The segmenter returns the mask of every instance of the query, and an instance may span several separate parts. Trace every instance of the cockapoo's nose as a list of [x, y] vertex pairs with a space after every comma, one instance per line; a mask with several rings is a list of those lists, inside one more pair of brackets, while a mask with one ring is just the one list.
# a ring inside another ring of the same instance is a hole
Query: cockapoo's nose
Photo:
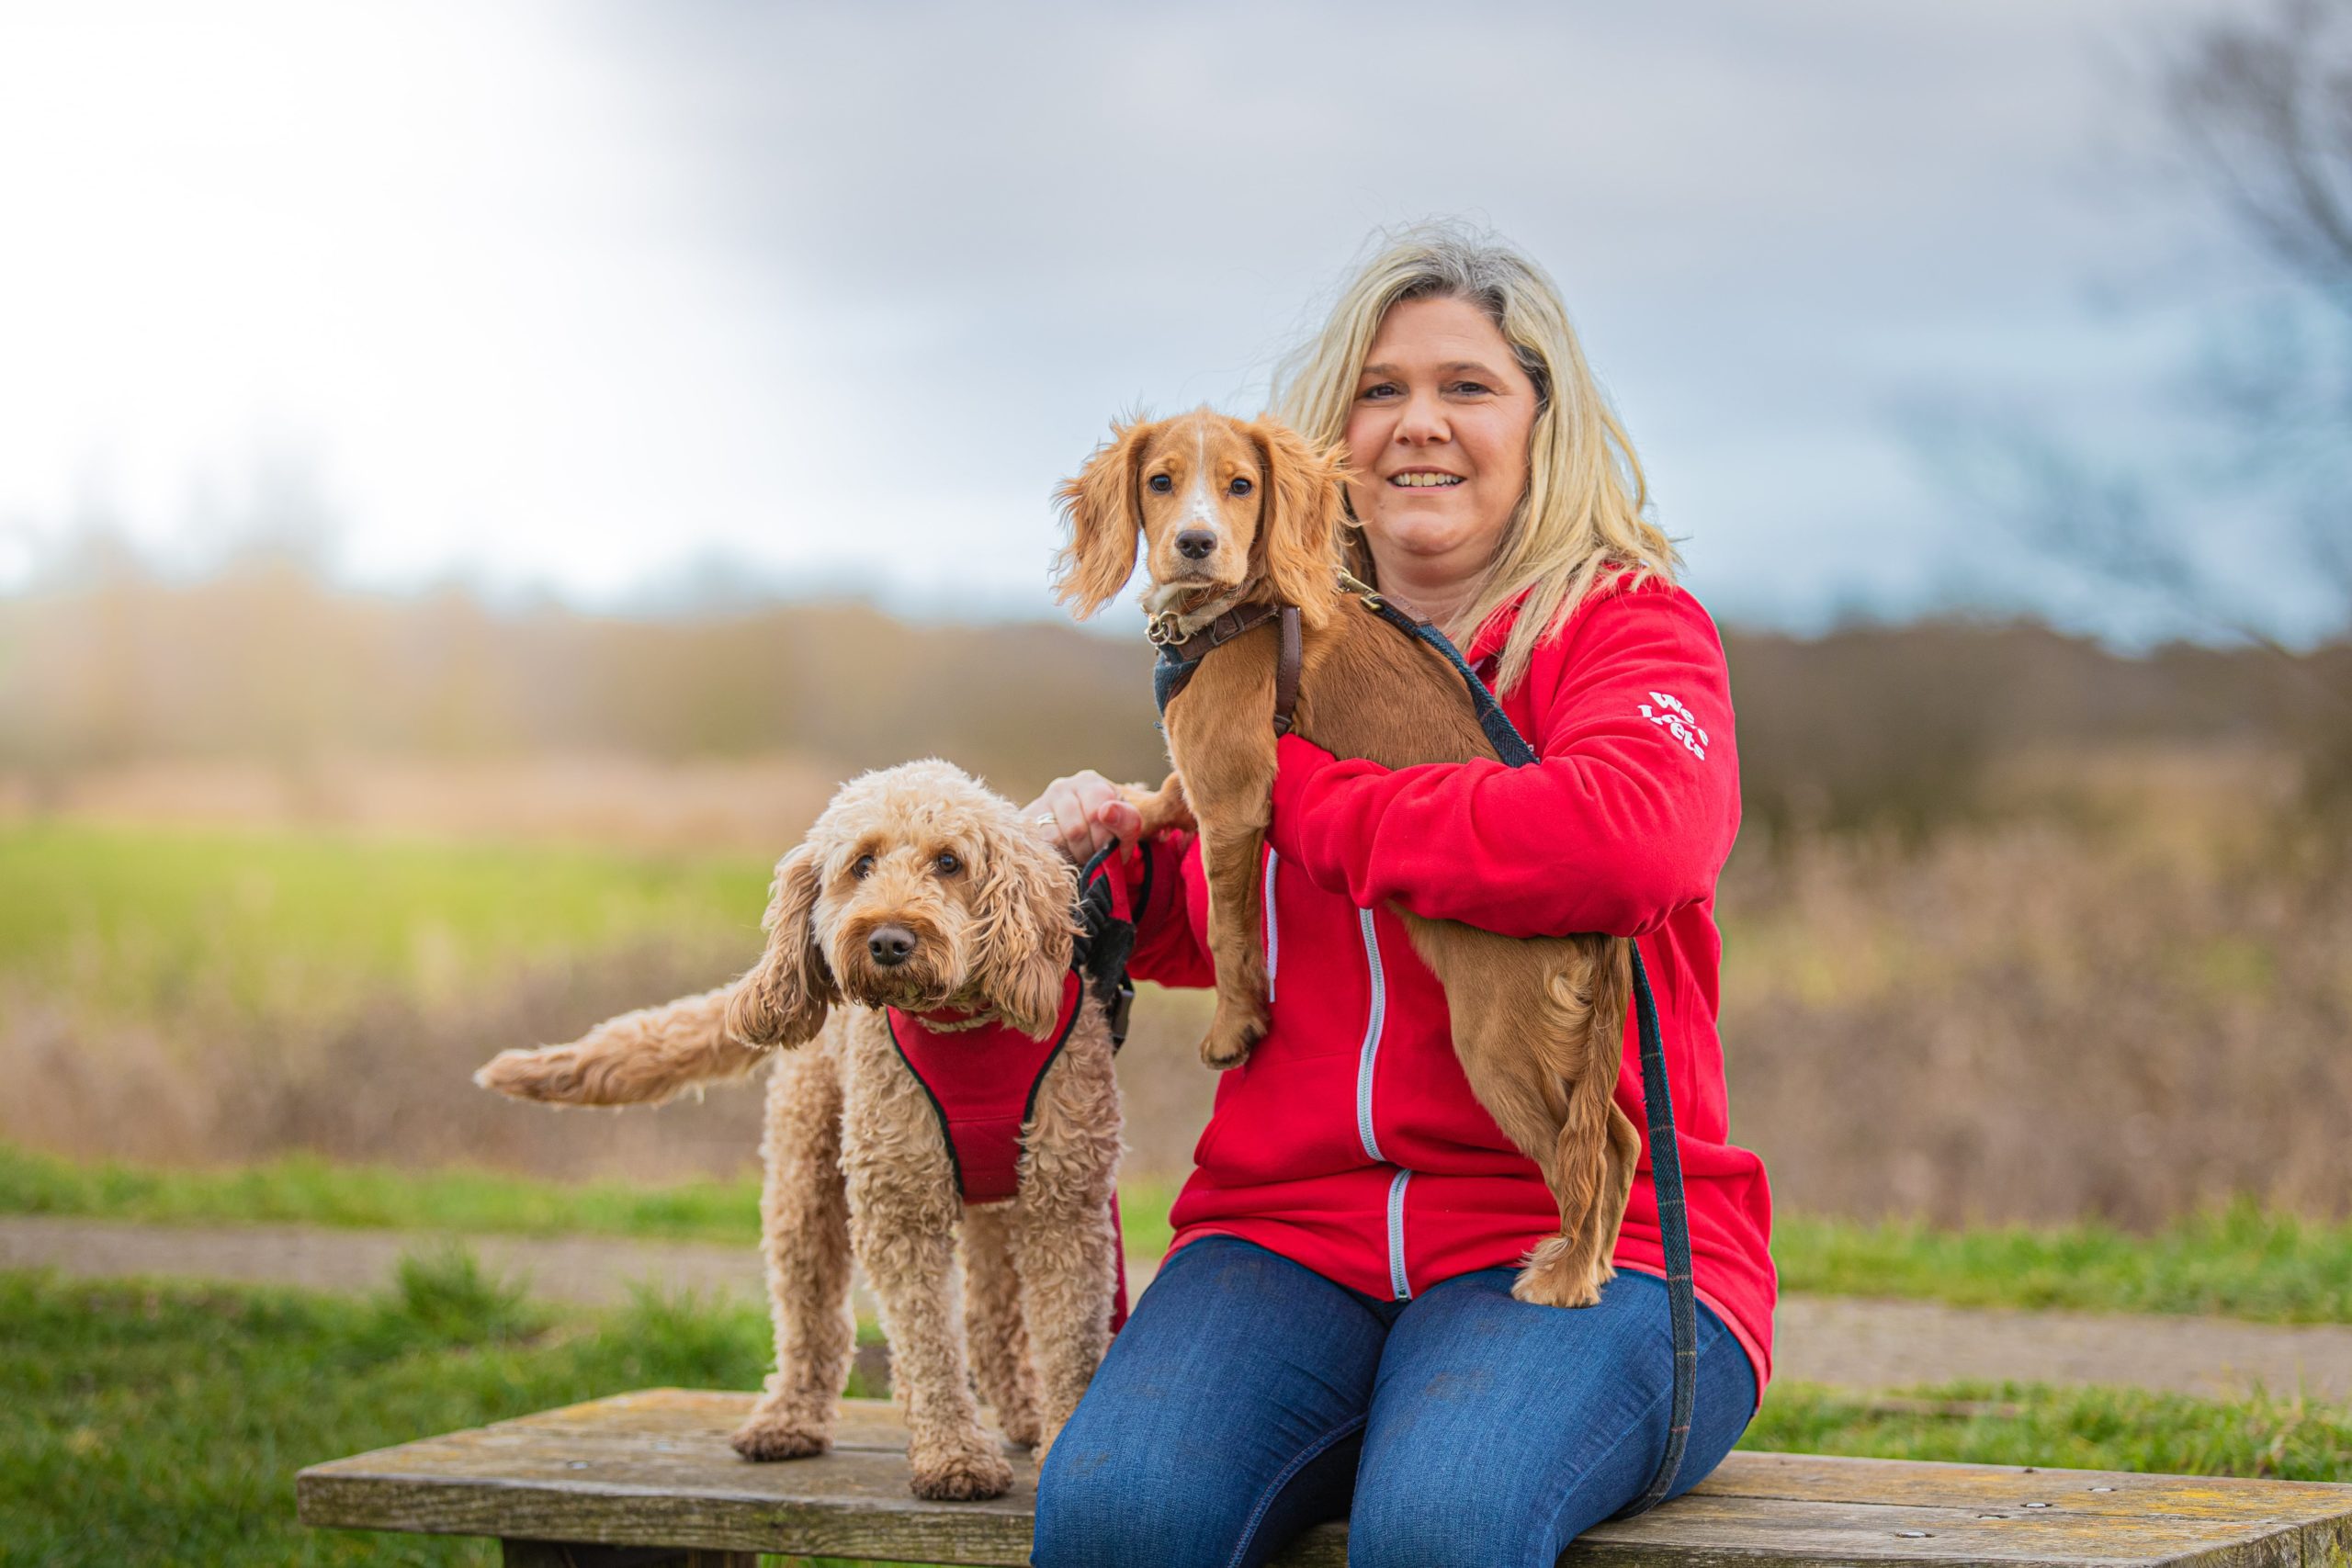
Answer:
[[910, 956], [916, 944], [914, 935], [903, 928], [894, 925], [885, 925], [876, 929], [869, 936], [867, 945], [870, 955], [876, 963], [885, 967], [895, 967], [903, 963]]
[[1214, 533], [1204, 529], [1186, 529], [1177, 536], [1175, 545], [1180, 554], [1187, 559], [1199, 560], [1207, 557], [1215, 548], [1216, 540]]

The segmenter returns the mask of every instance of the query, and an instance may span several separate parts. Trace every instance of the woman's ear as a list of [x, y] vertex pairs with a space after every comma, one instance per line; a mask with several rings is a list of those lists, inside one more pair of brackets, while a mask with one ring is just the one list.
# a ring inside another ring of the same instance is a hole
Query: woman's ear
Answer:
[[823, 1026], [829, 1009], [841, 999], [837, 983], [819, 942], [813, 917], [820, 880], [815, 844], [803, 843], [778, 863], [763, 924], [768, 944], [760, 963], [738, 982], [726, 1011], [729, 1033], [751, 1046], [797, 1045], [813, 1037]]
[[988, 847], [984, 879], [977, 891], [974, 972], [980, 987], [1013, 1029], [1034, 1037], [1043, 1037], [1057, 1021], [1077, 931], [1073, 869], [1055, 850], [1020, 826], [999, 827]]
[[1309, 620], [1320, 620], [1334, 595], [1335, 538], [1342, 513], [1346, 468], [1340, 452], [1319, 453], [1290, 427], [1270, 417], [1262, 417], [1247, 427], [1260, 456], [1265, 477], [1258, 545], [1262, 553], [1263, 575], [1281, 602], [1298, 606]]
[[1091, 616], [1124, 587], [1135, 568], [1138, 536], [1142, 527], [1138, 467], [1154, 424], [1139, 419], [1114, 430], [1112, 438], [1097, 449], [1079, 475], [1063, 482], [1056, 493], [1071, 536], [1055, 561], [1057, 599], [1071, 605], [1079, 619]]

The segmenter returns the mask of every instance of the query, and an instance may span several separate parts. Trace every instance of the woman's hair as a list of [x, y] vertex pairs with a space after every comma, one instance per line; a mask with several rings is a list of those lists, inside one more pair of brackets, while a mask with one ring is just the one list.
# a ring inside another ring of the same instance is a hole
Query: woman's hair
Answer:
[[[1460, 299], [1486, 311], [1537, 391], [1538, 411], [1530, 436], [1528, 487], [1510, 518], [1460, 629], [1472, 635], [1522, 590], [1528, 595], [1504, 647], [1498, 684], [1508, 689], [1524, 677], [1535, 646], [1560, 627], [1603, 574], [1626, 574], [1629, 587], [1654, 574], [1671, 582], [1680, 559], [1670, 539], [1642, 514], [1647, 494], [1638, 458], [1594, 380], [1555, 286], [1539, 267], [1497, 236], [1436, 221], [1380, 237], [1386, 243], [1347, 284], [1319, 335], [1303, 344], [1276, 371], [1274, 401], [1282, 417], [1313, 444], [1328, 447], [1342, 442], [1363, 365], [1386, 310], [1400, 299]], [[1360, 535], [1349, 529], [1340, 545], [1343, 565], [1370, 581], [1374, 564]]]

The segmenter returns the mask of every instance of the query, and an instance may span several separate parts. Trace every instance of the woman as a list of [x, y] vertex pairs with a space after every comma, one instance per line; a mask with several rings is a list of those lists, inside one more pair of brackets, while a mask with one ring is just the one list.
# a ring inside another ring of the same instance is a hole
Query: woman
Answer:
[[[1459, 642], [1541, 759], [1519, 770], [1487, 761], [1387, 770], [1283, 738], [1265, 866], [1272, 1025], [1245, 1065], [1225, 1075], [1173, 1220], [1176, 1240], [1040, 1476], [1038, 1564], [1257, 1564], [1309, 1523], [1347, 1516], [1352, 1565], [1550, 1564], [1566, 1541], [1641, 1494], [1665, 1449], [1672, 1363], [1656, 1199], [1645, 1155], [1600, 1304], [1575, 1311], [1512, 1301], [1513, 1265], [1558, 1222], [1542, 1178], [1475, 1101], [1452, 1053], [1442, 992], [1412, 952], [1390, 904], [1517, 936], [1597, 931], [1636, 938], [1657, 996], [1688, 1191], [1701, 1310], [1696, 1412], [1676, 1490], [1702, 1479], [1746, 1427], [1767, 1374], [1774, 1287], [1765, 1176], [1755, 1156], [1730, 1145], [1714, 1018], [1719, 950], [1712, 897], [1738, 822], [1736, 768], [1724, 657], [1713, 623], [1674, 580], [1674, 547], [1644, 517], [1640, 468], [1593, 381], [1549, 279], [1515, 253], [1446, 227], [1410, 231], [1362, 270], [1277, 390], [1283, 417], [1316, 442], [1344, 440], [1351, 464], [1350, 569]], [[1141, 917], [1134, 972], [1167, 985], [1209, 984], [1202, 865], [1189, 836], [1163, 834], [1131, 860]], [[1077, 858], [1139, 824], [1092, 773], [1057, 781], [1033, 807]], [[1630, 1017], [1618, 1101], [1644, 1126], [1637, 1041]]]

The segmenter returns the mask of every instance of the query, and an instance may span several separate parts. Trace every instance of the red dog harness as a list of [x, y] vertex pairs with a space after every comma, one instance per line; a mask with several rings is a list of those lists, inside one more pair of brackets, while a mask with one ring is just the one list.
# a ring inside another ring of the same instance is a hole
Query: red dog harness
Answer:
[[[925, 1091], [938, 1119], [961, 1195], [966, 1203], [989, 1204], [1016, 1197], [1023, 1135], [1045, 1077], [1060, 1054], [1077, 1020], [1089, 979], [1100, 981], [1106, 995], [1125, 984], [1125, 942], [1102, 940], [1104, 921], [1130, 923], [1125, 876], [1113, 874], [1091, 882], [1111, 895], [1085, 901], [1091, 931], [1065, 980], [1056, 1024], [1042, 1037], [1025, 1035], [1001, 1021], [973, 1025], [970, 1013], [947, 1010], [921, 1015], [887, 1008], [887, 1021], [897, 1052]], [[1115, 1333], [1128, 1314], [1123, 1243], [1120, 1247], [1111, 1329]], [[1115, 1190], [1110, 1203], [1114, 1237], [1120, 1234]], [[1114, 1028], [1114, 1048], [1124, 1028]]]

